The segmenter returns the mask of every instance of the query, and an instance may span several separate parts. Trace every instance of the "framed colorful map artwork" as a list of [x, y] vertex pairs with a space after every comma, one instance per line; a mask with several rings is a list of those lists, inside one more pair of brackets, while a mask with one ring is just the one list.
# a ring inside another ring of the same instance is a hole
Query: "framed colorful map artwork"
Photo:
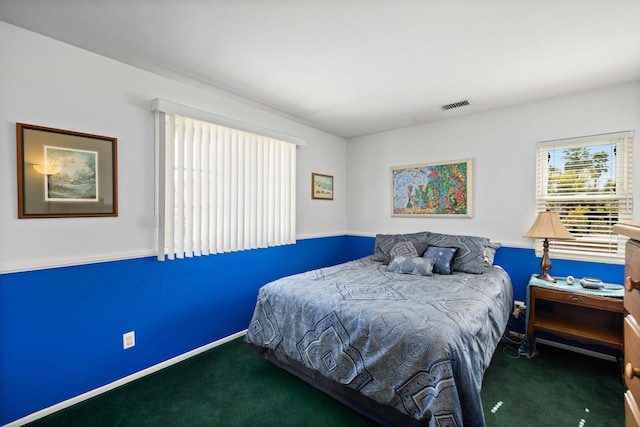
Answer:
[[465, 159], [456, 161], [433, 163], [394, 167], [391, 168], [392, 204], [392, 210], [391, 215], [397, 217], [453, 217], [470, 218], [472, 214], [472, 159]]

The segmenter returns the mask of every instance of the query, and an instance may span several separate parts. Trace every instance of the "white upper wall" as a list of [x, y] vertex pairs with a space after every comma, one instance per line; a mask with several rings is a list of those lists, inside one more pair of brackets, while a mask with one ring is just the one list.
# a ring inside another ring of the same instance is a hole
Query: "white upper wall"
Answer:
[[[484, 236], [507, 245], [518, 247], [533, 247], [533, 240], [522, 237], [535, 219], [535, 142], [629, 130], [636, 131], [634, 165], [636, 176], [640, 176], [639, 150], [640, 132], [640, 82], [635, 82], [468, 116], [361, 137], [348, 140], [348, 158], [347, 229], [351, 234], [371, 235], [387, 232], [410, 232], [424, 230], [454, 234], [467, 234]], [[465, 159], [473, 159], [473, 217], [469, 219], [457, 218], [403, 218], [391, 217], [391, 186], [390, 167], [397, 166]], [[634, 201], [635, 222], [640, 218], [640, 181], [635, 178]]]
[[[0, 273], [33, 268], [151, 255], [155, 249], [153, 117], [149, 109], [151, 99], [162, 98], [307, 139], [307, 146], [298, 151], [297, 230], [300, 238], [348, 233], [367, 235], [379, 233], [430, 230], [450, 233], [483, 235], [512, 246], [532, 247], [532, 241], [521, 237], [534, 219], [535, 142], [539, 141], [626, 130], [638, 130], [640, 126], [640, 82], [605, 88], [484, 113], [352, 139], [348, 141], [260, 110], [207, 90], [186, 85], [0, 22], [0, 163], [0, 268]], [[26, 123], [118, 138], [119, 217], [113, 218], [17, 219], [16, 122]], [[390, 168], [394, 166], [461, 159], [473, 158], [473, 219], [425, 218], [391, 218], [390, 213]], [[311, 200], [311, 172], [334, 175], [334, 201]], [[639, 185], [635, 189], [636, 220], [640, 219], [638, 201]], [[640, 168], [636, 152], [635, 169]]]
[[[306, 139], [307, 146], [298, 150], [297, 171], [297, 233], [299, 238], [344, 234], [346, 227], [346, 140], [260, 110], [213, 92], [179, 83], [28, 31], [0, 21], [0, 141], [0, 273], [35, 268], [150, 255], [154, 254], [156, 238], [154, 203], [154, 154], [153, 115], [150, 111], [151, 99], [161, 98]], [[17, 209], [16, 122], [118, 138], [118, 169], [119, 217], [109, 218], [17, 219]], [[333, 201], [311, 200], [311, 176], [312, 172], [333, 175], [335, 188]]]

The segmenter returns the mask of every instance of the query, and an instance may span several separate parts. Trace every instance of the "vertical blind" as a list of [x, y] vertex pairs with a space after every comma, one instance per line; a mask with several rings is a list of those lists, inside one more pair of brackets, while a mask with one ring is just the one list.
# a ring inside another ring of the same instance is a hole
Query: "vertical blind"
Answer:
[[189, 257], [295, 243], [296, 144], [175, 114], [163, 112], [157, 116], [159, 155], [157, 160], [159, 168], [158, 192], [159, 208], [158, 260]]
[[[612, 232], [612, 226], [619, 222], [631, 222], [633, 217], [633, 131], [537, 143], [536, 207], [538, 212], [548, 210], [558, 212], [563, 224], [574, 236], [577, 240], [550, 240], [549, 247], [551, 256], [568, 259], [607, 262], [624, 262], [624, 237]], [[542, 254], [542, 241], [536, 241], [536, 253]]]

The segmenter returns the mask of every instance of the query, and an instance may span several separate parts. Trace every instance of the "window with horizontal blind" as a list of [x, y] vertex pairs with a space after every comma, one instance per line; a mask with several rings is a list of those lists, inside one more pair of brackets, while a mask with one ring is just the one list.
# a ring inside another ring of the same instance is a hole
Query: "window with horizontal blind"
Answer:
[[[157, 174], [158, 246], [158, 259], [163, 260], [229, 252], [295, 243], [296, 143], [169, 112], [177, 110], [182, 112], [189, 108], [164, 101], [157, 103], [151, 106], [156, 113]], [[246, 123], [237, 123], [238, 127], [248, 128]], [[218, 118], [229, 124], [231, 119]], [[192, 115], [203, 115], [198, 110]], [[263, 133], [275, 133], [265, 129]]]
[[[577, 240], [549, 240], [550, 257], [615, 263], [624, 262], [624, 244], [627, 239], [612, 232], [612, 226], [619, 222], [631, 222], [633, 215], [633, 190], [632, 186], [633, 144], [634, 133], [630, 131], [609, 134], [542, 142], [537, 143], [536, 194], [536, 205], [537, 213], [548, 210], [557, 212], [563, 224]], [[536, 253], [540, 256], [542, 252], [542, 240], [537, 240]]]

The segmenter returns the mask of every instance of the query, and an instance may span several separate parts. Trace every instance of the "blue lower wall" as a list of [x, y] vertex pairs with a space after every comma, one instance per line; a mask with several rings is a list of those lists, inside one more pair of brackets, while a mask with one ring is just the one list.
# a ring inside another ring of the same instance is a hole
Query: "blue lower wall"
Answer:
[[[294, 245], [208, 256], [169, 262], [159, 262], [154, 257], [0, 275], [0, 425], [7, 423], [114, 381], [247, 328], [252, 314], [259, 287], [279, 277], [346, 261], [351, 255], [362, 251], [363, 242], [350, 243], [352, 237], [335, 237], [301, 240]], [[122, 347], [122, 334], [133, 330], [136, 334], [136, 346], [125, 351]]]
[[[540, 266], [541, 259], [535, 256], [535, 251], [532, 249], [524, 249], [504, 247], [497, 251], [495, 259], [495, 263], [503, 267], [510, 275], [513, 283], [514, 291], [514, 297], [516, 300], [525, 301], [526, 297], [526, 287], [531, 275], [541, 273]], [[624, 265], [599, 263], [552, 259], [552, 266], [550, 274], [554, 276], [566, 276], [571, 275], [577, 278], [588, 277], [597, 277], [605, 282], [622, 284], [624, 276]]]
[[[279, 277], [342, 262], [372, 254], [375, 239], [368, 237], [340, 236], [299, 241], [294, 245], [217, 255], [170, 262], [159, 262], [153, 257], [138, 259], [0, 275], [0, 424], [5, 424], [112, 382], [149, 367], [247, 328], [260, 286]], [[525, 300], [528, 277], [539, 270], [539, 260], [531, 249], [500, 248], [496, 256], [496, 263], [504, 267], [512, 276], [516, 299]], [[553, 260], [554, 275], [596, 276], [606, 281], [619, 283], [623, 276], [623, 266]], [[122, 334], [132, 330], [136, 331], [136, 346], [126, 351], [122, 349]]]

